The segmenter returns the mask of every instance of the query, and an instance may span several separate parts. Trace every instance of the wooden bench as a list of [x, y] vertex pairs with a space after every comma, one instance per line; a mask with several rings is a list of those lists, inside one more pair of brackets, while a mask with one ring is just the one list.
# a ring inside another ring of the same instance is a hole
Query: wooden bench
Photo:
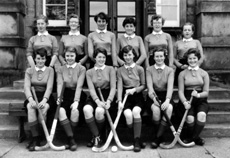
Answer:
[[25, 129], [24, 130], [24, 125], [27, 119], [27, 114], [24, 107], [23, 108], [21, 107], [16, 107], [11, 103], [9, 103], [9, 114], [10, 116], [14, 116], [18, 117], [19, 122], [18, 129], [18, 141], [19, 143], [23, 142], [26, 138]]

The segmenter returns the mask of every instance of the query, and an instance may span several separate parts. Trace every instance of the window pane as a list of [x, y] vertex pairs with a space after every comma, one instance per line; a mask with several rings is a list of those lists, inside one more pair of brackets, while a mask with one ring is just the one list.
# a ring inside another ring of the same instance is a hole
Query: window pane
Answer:
[[117, 6], [118, 4], [118, 16], [123, 15], [130, 15], [134, 16], [135, 14], [135, 2], [118, 2]]
[[177, 1], [179, 0], [157, 0], [157, 4], [168, 5], [177, 5]]
[[75, 7], [76, 9], [75, 5], [74, 0], [68, 0], [68, 6], [67, 10], [68, 8], [67, 13], [68, 15], [76, 13], [75, 12]]
[[107, 14], [108, 14], [108, 3], [106, 2], [90, 2], [90, 15], [95, 15], [99, 13], [99, 12], [103, 12]]
[[46, 8], [46, 14], [49, 20], [65, 20], [65, 7], [59, 6], [57, 7], [51, 6], [47, 7]]
[[65, 0], [46, 0], [46, 4], [65, 4]]
[[167, 20], [165, 21], [170, 20], [177, 20], [177, 15], [178, 17], [177, 12], [177, 7], [175, 6], [176, 7], [171, 7], [163, 6], [162, 9], [162, 16]]
[[95, 22], [93, 17], [90, 17], [90, 31], [95, 31], [97, 27], [97, 26], [96, 22]]
[[117, 25], [118, 31], [124, 31], [124, 29], [122, 25], [123, 22], [125, 18], [117, 18]]

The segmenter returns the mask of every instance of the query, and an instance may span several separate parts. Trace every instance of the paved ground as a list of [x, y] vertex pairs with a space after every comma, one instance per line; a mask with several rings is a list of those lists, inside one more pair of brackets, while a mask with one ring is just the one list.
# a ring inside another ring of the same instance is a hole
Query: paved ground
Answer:
[[230, 158], [230, 138], [206, 138], [206, 143], [204, 147], [197, 146], [190, 148], [184, 148], [177, 144], [173, 149], [163, 149], [159, 148], [155, 150], [150, 149], [149, 145], [139, 153], [135, 153], [132, 151], [122, 151], [120, 150], [113, 154], [109, 149], [105, 152], [101, 153], [95, 153], [93, 152], [83, 144], [79, 144], [78, 150], [74, 152], [68, 151], [69, 150], [59, 152], [50, 150], [37, 152], [29, 152], [25, 147], [27, 142], [19, 144], [16, 140], [10, 139], [0, 139], [0, 158], [58, 158], [67, 158], [71, 157], [86, 158]]

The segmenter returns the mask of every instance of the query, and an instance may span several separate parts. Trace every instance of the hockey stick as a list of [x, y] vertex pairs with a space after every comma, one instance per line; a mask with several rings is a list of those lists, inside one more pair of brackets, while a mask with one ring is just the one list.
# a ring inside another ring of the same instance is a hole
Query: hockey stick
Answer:
[[[113, 125], [113, 123], [110, 115], [107, 109], [105, 109], [105, 112], [107, 116], [108, 120], [109, 123], [114, 136], [115, 141], [119, 148], [121, 148], [123, 150], [133, 150], [134, 146], [133, 145], [129, 146], [123, 146], [120, 141], [118, 137], [117, 133]], [[102, 101], [105, 102], [105, 101], [104, 99], [100, 88], [98, 88], [99, 94]]]
[[[195, 145], [195, 143], [193, 142], [188, 143], [184, 143], [180, 138], [181, 131], [182, 131], [185, 120], [187, 116], [188, 110], [188, 108], [185, 112], [181, 122], [177, 131], [175, 129], [173, 125], [166, 112], [164, 111], [163, 110], [163, 114], [170, 126], [170, 128], [174, 136], [174, 140], [172, 141], [173, 142], [167, 145], [162, 143], [160, 145], [161, 148], [165, 149], [169, 149], [174, 147], [177, 142], [179, 142], [179, 144], [185, 147], [191, 147]], [[157, 96], [156, 97], [157, 102], [161, 105], [161, 102]], [[193, 97], [190, 98], [190, 104], [192, 101]]]
[[[47, 149], [48, 147], [48, 146], [52, 148], [54, 150], [61, 151], [66, 149], [66, 146], [62, 146], [58, 147], [56, 146], [52, 143], [53, 137], [50, 137], [49, 134], [44, 118], [44, 117], [40, 109], [38, 108], [37, 108], [41, 119], [41, 123], [46, 137], [47, 143], [45, 146], [38, 148], [40, 147], [35, 147], [35, 151], [37, 148], [37, 151], [40, 151], [42, 149]], [[38, 106], [38, 101], [35, 91], [34, 87], [32, 87], [32, 93], [34, 97], [36, 103]], [[56, 129], [56, 124], [55, 127]]]
[[[113, 132], [111, 130], [109, 134], [109, 135], [107, 139], [107, 140], [103, 146], [99, 148], [95, 147], [92, 148], [92, 151], [97, 152], [102, 152], [106, 150], [109, 146], [112, 140], [113, 136]], [[113, 125], [114, 127], [115, 130], [117, 126], [121, 115], [123, 111], [123, 109], [119, 109], [117, 115], [117, 116]], [[123, 100], [122, 104], [124, 105], [127, 99], [128, 95], [126, 94]]]

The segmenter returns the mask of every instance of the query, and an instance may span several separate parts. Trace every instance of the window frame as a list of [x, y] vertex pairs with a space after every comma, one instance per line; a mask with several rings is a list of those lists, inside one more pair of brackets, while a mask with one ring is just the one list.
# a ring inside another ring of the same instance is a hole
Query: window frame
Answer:
[[43, 13], [46, 17], [47, 16], [46, 11], [46, 7], [49, 6], [65, 6], [65, 19], [63, 20], [48, 20], [49, 22], [49, 26], [67, 26], [67, 20], [68, 16], [67, 18], [68, 13], [67, 15], [68, 11], [67, 13], [68, 9], [68, 0], [65, 0], [65, 4], [46, 4], [46, 0], [43, 0]]
[[[177, 20], [168, 20], [167, 17], [163, 17], [165, 18], [165, 22], [163, 27], [180, 27], [181, 21], [181, 16], [182, 18], [181, 11], [181, 7], [182, 9], [181, 2], [181, 1], [185, 1], [183, 0], [175, 0], [177, 1], [176, 4], [177, 5], [171, 5], [163, 4], [162, 5], [161, 0], [156, 0], [156, 13], [162, 15], [162, 12], [159, 12], [157, 8], [163, 6], [176, 6], [177, 8]], [[168, 0], [170, 1], [172, 0]], [[158, 3], [159, 2], [161, 3]]]

